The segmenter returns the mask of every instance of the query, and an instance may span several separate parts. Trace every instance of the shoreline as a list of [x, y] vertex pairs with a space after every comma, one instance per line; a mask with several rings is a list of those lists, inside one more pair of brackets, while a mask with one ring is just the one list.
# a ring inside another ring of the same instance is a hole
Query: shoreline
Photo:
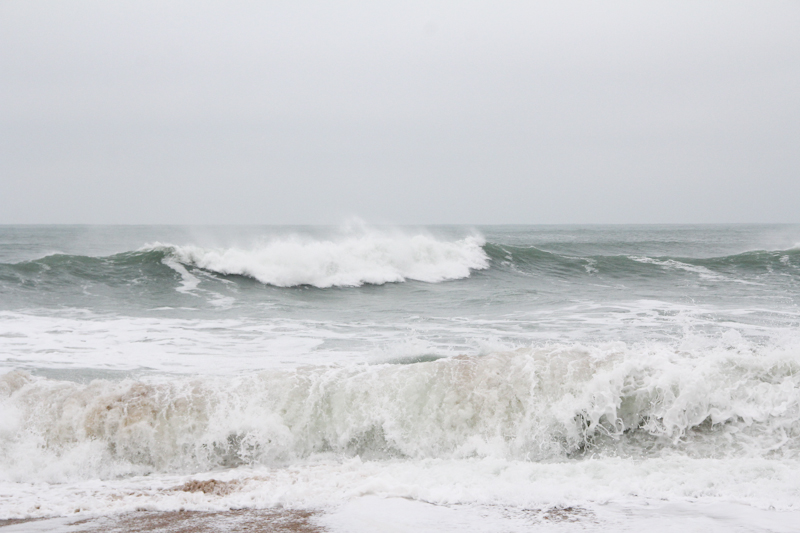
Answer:
[[235, 509], [224, 511], [138, 511], [116, 515], [108, 515], [85, 518], [78, 517], [29, 518], [0, 520], [0, 530], [5, 533], [24, 532], [68, 531], [70, 533], [142, 533], [146, 532], [183, 533], [215, 533], [221, 531], [245, 531], [249, 533], [323, 533], [329, 530], [315, 523], [320, 514], [314, 510], [274, 509]]
[[595, 503], [583, 506], [553, 505], [538, 507], [520, 507], [501, 505], [443, 505], [404, 498], [385, 498], [374, 496], [363, 496], [329, 509], [298, 509], [278, 508], [256, 509], [234, 509], [219, 511], [139, 511], [108, 515], [13, 519], [0, 520], [0, 533], [141, 533], [150, 532], [173, 533], [207, 533], [230, 532], [265, 533], [372, 533], [378, 531], [392, 531], [398, 533], [470, 531], [474, 533], [526, 533], [536, 530], [543, 533], [592, 532], [663, 532], [680, 530], [686, 533], [728, 533], [732, 531], [744, 531], [768, 533], [794, 533], [800, 516], [800, 510], [768, 510], [730, 502], [705, 503], [685, 501], [681, 502]]

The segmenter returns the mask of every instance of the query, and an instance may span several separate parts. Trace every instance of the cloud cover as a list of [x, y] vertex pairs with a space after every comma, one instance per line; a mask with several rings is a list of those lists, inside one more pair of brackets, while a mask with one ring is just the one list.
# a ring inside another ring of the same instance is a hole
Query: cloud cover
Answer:
[[566, 2], [555, 4], [520, 2], [74, 2], [0, 2], [0, 223], [335, 223], [352, 213], [379, 223], [552, 223], [797, 222], [800, 186], [800, 4], [793, 2]]

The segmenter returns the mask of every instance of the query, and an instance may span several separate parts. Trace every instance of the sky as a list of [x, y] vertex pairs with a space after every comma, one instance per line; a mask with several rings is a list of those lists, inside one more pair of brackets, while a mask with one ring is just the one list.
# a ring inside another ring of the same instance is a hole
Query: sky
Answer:
[[334, 224], [353, 216], [378, 224], [748, 223], [799, 223], [800, 215], [800, 1], [415, 2], [41, 1], [0, 0], [0, 224]]

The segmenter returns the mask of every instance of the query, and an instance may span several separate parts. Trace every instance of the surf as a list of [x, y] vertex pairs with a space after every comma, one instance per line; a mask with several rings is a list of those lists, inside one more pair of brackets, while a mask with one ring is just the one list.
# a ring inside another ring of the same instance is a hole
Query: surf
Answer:
[[40, 480], [52, 481], [149, 473], [186, 473], [246, 465], [287, 465], [322, 453], [376, 460], [496, 458], [537, 462], [576, 460], [595, 455], [630, 457], [683, 455], [689, 457], [799, 457], [795, 436], [800, 430], [800, 368], [795, 345], [767, 349], [743, 345], [734, 349], [722, 338], [717, 346], [694, 354], [669, 345], [556, 345], [525, 348], [477, 357], [452, 357], [409, 364], [390, 364], [301, 367], [289, 370], [271, 370], [227, 377], [206, 376], [120, 380], [95, 379], [87, 384], [40, 378], [19, 370], [0, 376], [0, 405], [5, 415], [0, 433], [3, 451], [1, 474], [6, 481]]

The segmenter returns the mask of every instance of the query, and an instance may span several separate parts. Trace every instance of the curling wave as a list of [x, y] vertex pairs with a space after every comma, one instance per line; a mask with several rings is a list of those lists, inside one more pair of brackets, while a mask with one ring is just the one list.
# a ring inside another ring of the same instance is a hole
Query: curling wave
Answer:
[[408, 235], [368, 232], [362, 235], [350, 236], [336, 240], [312, 240], [293, 237], [270, 241], [258, 247], [248, 249], [236, 248], [214, 249], [191, 246], [152, 245], [150, 249], [163, 250], [179, 263], [226, 275], [240, 275], [253, 278], [265, 284], [283, 287], [306, 285], [322, 288], [335, 287], [348, 287], [414, 280], [432, 283], [469, 277], [471, 271], [489, 268], [489, 258], [483, 250], [484, 240], [474, 236], [451, 242], [424, 235]]

